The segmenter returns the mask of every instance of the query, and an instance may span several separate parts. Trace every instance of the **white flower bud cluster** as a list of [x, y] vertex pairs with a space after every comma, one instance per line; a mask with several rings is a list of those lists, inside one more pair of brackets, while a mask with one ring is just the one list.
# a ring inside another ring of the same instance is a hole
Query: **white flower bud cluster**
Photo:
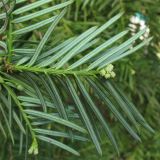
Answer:
[[130, 18], [130, 22], [129, 26], [132, 36], [136, 34], [137, 31], [142, 30], [145, 28], [146, 28], [146, 32], [141, 36], [140, 35], [140, 40], [143, 40], [149, 37], [150, 30], [148, 26], [146, 25], [146, 21], [144, 16], [143, 15], [139, 13], [135, 13], [135, 15]]
[[110, 65], [107, 65], [104, 69], [100, 70], [100, 75], [106, 78], [106, 79], [113, 78], [116, 76], [115, 72], [113, 71], [114, 67], [112, 64], [108, 64]]

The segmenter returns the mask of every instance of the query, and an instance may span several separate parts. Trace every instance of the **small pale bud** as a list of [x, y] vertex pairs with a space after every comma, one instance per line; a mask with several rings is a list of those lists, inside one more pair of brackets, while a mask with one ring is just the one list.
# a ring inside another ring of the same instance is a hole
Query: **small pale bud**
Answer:
[[156, 54], [159, 59], [160, 59], [160, 53], [158, 53]]
[[107, 73], [105, 76], [106, 79], [108, 79], [112, 76], [111, 75]]
[[37, 155], [38, 153], [38, 144], [36, 139], [34, 138], [31, 146], [29, 150], [28, 151], [29, 154], [32, 154]]
[[33, 146], [31, 146], [28, 151], [29, 154], [32, 154], [34, 149]]
[[146, 32], [149, 33], [150, 32], [150, 28], [147, 27]]
[[35, 148], [34, 151], [34, 155], [37, 155], [38, 153], [38, 148]]
[[131, 72], [132, 76], [133, 75], [136, 73], [135, 70], [132, 69]]
[[130, 19], [131, 22], [134, 23], [135, 23], [135, 16], [132, 16]]
[[115, 78], [116, 75], [115, 72], [112, 71], [110, 74], [112, 78]]
[[149, 35], [149, 33], [145, 32], [144, 35], [144, 36], [146, 39]]
[[101, 75], [104, 76], [105, 76], [106, 72], [103, 68], [100, 72]]
[[23, 91], [24, 89], [22, 85], [17, 85], [17, 89], [20, 91]]
[[137, 24], [141, 21], [140, 20], [137, 16], [136, 18], [135, 16], [134, 21], [133, 23]]
[[140, 40], [144, 40], [144, 37], [142, 36], [140, 36]]
[[134, 33], [135, 31], [136, 33], [136, 30], [132, 28], [129, 28], [130, 31]]
[[135, 30], [137, 27], [135, 24], [129, 24], [129, 28], [130, 27]]
[[113, 70], [114, 66], [112, 64], [108, 64], [110, 65], [107, 65], [106, 70], [107, 72], [111, 72]]
[[144, 20], [140, 20], [140, 22], [139, 22], [141, 26], [144, 26], [145, 25], [145, 21]]
[[140, 30], [144, 30], [142, 29], [146, 28], [146, 25], [141, 25], [140, 28]]

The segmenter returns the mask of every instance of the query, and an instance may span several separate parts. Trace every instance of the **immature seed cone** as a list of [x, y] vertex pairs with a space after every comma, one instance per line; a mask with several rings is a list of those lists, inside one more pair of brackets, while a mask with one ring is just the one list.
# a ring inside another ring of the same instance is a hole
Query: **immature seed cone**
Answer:
[[111, 75], [107, 73], [105, 76], [106, 80], [107, 79], [111, 77]]
[[113, 70], [114, 66], [112, 64], [108, 64], [110, 65], [107, 65], [106, 69], [104, 69], [108, 72], [111, 72]]
[[104, 76], [105, 76], [106, 72], [103, 68], [100, 72], [101, 75]]
[[112, 78], [115, 78], [116, 75], [115, 72], [112, 71], [110, 74]]
[[23, 91], [24, 89], [22, 85], [17, 85], [17, 89], [20, 91]]

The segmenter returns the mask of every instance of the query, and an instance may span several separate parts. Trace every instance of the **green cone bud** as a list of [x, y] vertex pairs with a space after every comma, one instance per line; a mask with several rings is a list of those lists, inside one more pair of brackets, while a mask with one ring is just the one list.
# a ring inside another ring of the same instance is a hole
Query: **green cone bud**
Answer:
[[101, 75], [104, 76], [105, 76], [106, 72], [103, 68], [100, 72]]
[[108, 64], [110, 65], [107, 65], [106, 69], [104, 69], [108, 72], [111, 72], [113, 70], [114, 66], [112, 64]]
[[32, 154], [34, 149], [33, 146], [31, 146], [28, 151], [29, 154]]
[[38, 145], [36, 140], [35, 139], [32, 143], [31, 147], [29, 148], [28, 153], [31, 154], [37, 155], [38, 153]]
[[136, 73], [135, 70], [132, 69], [131, 72], [132, 76], [133, 75]]
[[38, 153], [38, 148], [34, 149], [34, 155], [37, 155]]
[[110, 74], [112, 78], [115, 78], [116, 75], [115, 72], [112, 71]]
[[115, 72], [113, 72], [114, 66], [112, 64], [108, 64], [104, 70], [103, 68], [100, 72], [100, 75], [106, 78], [106, 79], [113, 78], [116, 76]]
[[25, 88], [21, 85], [17, 85], [17, 89], [20, 91], [23, 91], [24, 89]]
[[106, 79], [109, 79], [111, 76], [108, 72], [105, 76]]

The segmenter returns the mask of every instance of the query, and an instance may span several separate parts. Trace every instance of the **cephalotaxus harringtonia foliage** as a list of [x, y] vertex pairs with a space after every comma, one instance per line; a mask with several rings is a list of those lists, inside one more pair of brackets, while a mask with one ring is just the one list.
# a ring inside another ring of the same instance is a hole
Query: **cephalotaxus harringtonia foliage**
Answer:
[[[132, 103], [127, 98], [124, 94], [116, 85], [114, 81], [115, 73], [112, 63], [126, 56], [131, 54], [149, 42], [151, 38], [145, 40], [138, 44], [134, 42], [145, 32], [145, 29], [139, 32], [129, 39], [118, 45], [117, 42], [129, 32], [123, 31], [110, 38], [103, 42], [99, 43], [97, 37], [120, 18], [123, 14], [118, 14], [100, 26], [94, 26], [78, 36], [75, 36], [55, 44], [53, 40], [54, 33], [59, 22], [62, 21], [67, 11], [68, 6], [72, 5], [75, 0], [69, 0], [58, 4], [54, 4], [54, 0], [39, 0], [35, 1], [19, 0], [1, 0], [0, 5], [0, 26], [0, 102], [0, 126], [1, 136], [8, 140], [11, 140], [16, 149], [18, 144], [20, 153], [25, 150], [30, 154], [38, 154], [45, 145], [42, 141], [56, 146], [66, 150], [76, 155], [80, 155], [77, 151], [71, 147], [73, 141], [87, 141], [91, 140], [94, 144], [99, 154], [102, 154], [99, 135], [103, 131], [109, 139], [118, 153], [117, 141], [112, 133], [111, 126], [109, 120], [103, 115], [103, 111], [107, 110], [110, 115], [114, 116], [135, 140], [141, 141], [139, 134], [139, 127], [141, 126], [151, 131], [153, 131]], [[62, 138], [70, 139], [70, 145], [65, 144], [61, 140]], [[40, 34], [40, 40], [36, 39]], [[98, 106], [103, 103], [102, 107]]]

